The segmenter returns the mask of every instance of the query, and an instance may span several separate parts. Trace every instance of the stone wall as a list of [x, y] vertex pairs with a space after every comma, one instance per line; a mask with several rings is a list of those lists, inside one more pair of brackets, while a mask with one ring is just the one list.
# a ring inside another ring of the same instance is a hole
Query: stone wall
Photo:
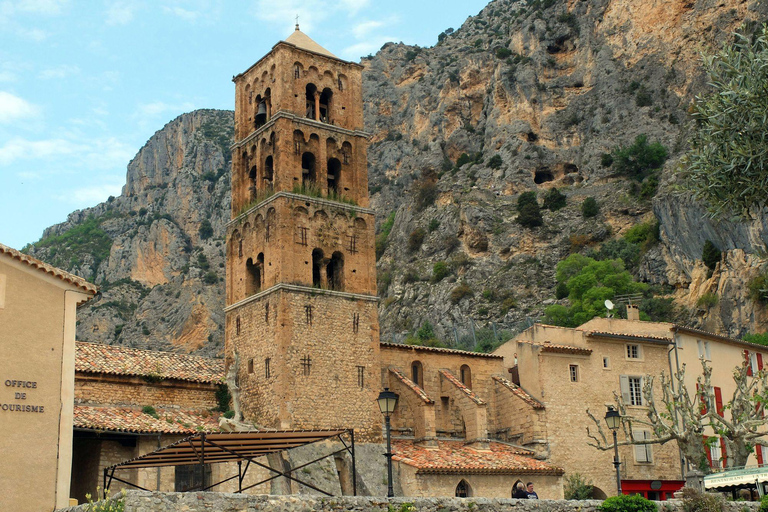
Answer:
[[[338, 497], [247, 495], [220, 493], [166, 493], [135, 491], [129, 491], [125, 497], [125, 512], [159, 512], [163, 511], [198, 512], [213, 510], [220, 512], [241, 512], [245, 510], [257, 510], [281, 512], [301, 512], [310, 510], [315, 512], [348, 511], [373, 512], [387, 512], [391, 510], [410, 510], [404, 504], [413, 504], [413, 510], [420, 512], [439, 512], [447, 510], [458, 512], [596, 512], [602, 501], [529, 500], [474, 498], [394, 498], [390, 500], [382, 497]], [[759, 502], [726, 502], [724, 512], [758, 511]], [[659, 506], [667, 512], [683, 512], [682, 501], [672, 499]], [[75, 507], [63, 508], [59, 512], [88, 512], [87, 504]]]
[[170, 380], [155, 382], [149, 382], [139, 377], [119, 376], [101, 374], [97, 375], [77, 373], [75, 383], [75, 403], [107, 404], [116, 405], [159, 406], [170, 405], [188, 409], [211, 409], [218, 405], [215, 397], [216, 385], [208, 383], [199, 383]]

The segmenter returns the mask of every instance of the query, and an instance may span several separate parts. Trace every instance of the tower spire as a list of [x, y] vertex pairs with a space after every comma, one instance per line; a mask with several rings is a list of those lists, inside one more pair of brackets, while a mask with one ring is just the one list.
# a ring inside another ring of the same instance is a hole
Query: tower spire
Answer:
[[299, 21], [299, 16], [297, 13], [296, 18], [295, 30], [297, 31], [301, 30], [299, 28], [299, 24], [298, 19]]

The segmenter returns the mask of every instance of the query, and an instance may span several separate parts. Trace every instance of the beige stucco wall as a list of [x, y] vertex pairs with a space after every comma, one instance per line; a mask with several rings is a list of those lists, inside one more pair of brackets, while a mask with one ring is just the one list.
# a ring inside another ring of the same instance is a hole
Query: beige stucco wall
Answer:
[[[5, 295], [0, 312], [0, 360], [4, 361], [0, 375], [0, 451], [4, 459], [0, 469], [0, 508], [19, 512], [47, 510], [68, 505], [71, 462], [73, 402], [74, 396], [74, 353], [76, 304], [85, 299], [85, 295], [63, 281], [9, 258], [0, 257], [0, 273], [5, 279]], [[27, 406], [41, 408], [44, 412], [26, 412]], [[18, 406], [25, 408], [25, 412], [14, 411]], [[24, 382], [21, 387], [12, 381]]]

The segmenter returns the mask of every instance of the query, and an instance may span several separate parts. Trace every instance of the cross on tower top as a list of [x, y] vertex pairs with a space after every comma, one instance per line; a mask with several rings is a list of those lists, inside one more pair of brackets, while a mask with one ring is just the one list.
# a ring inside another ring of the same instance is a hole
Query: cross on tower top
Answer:
[[299, 24], [298, 19], [299, 21], [299, 16], [297, 13], [295, 20], [296, 18], [296, 22], [295, 29], [297, 32], [299, 29]]

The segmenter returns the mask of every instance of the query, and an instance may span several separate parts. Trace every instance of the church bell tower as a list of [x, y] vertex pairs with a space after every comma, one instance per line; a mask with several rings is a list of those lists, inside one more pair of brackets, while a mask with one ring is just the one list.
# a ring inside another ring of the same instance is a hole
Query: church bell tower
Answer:
[[246, 71], [234, 77], [236, 96], [232, 178], [232, 218], [227, 229], [226, 352], [228, 365], [236, 364], [241, 406], [245, 419], [259, 426], [285, 429], [354, 428], [357, 438], [370, 441], [381, 440], [381, 422], [375, 402], [380, 386], [379, 330], [377, 310], [373, 212], [369, 207], [367, 172], [367, 135], [363, 130], [361, 65], [339, 59], [300, 31], [297, 24], [296, 30]]

